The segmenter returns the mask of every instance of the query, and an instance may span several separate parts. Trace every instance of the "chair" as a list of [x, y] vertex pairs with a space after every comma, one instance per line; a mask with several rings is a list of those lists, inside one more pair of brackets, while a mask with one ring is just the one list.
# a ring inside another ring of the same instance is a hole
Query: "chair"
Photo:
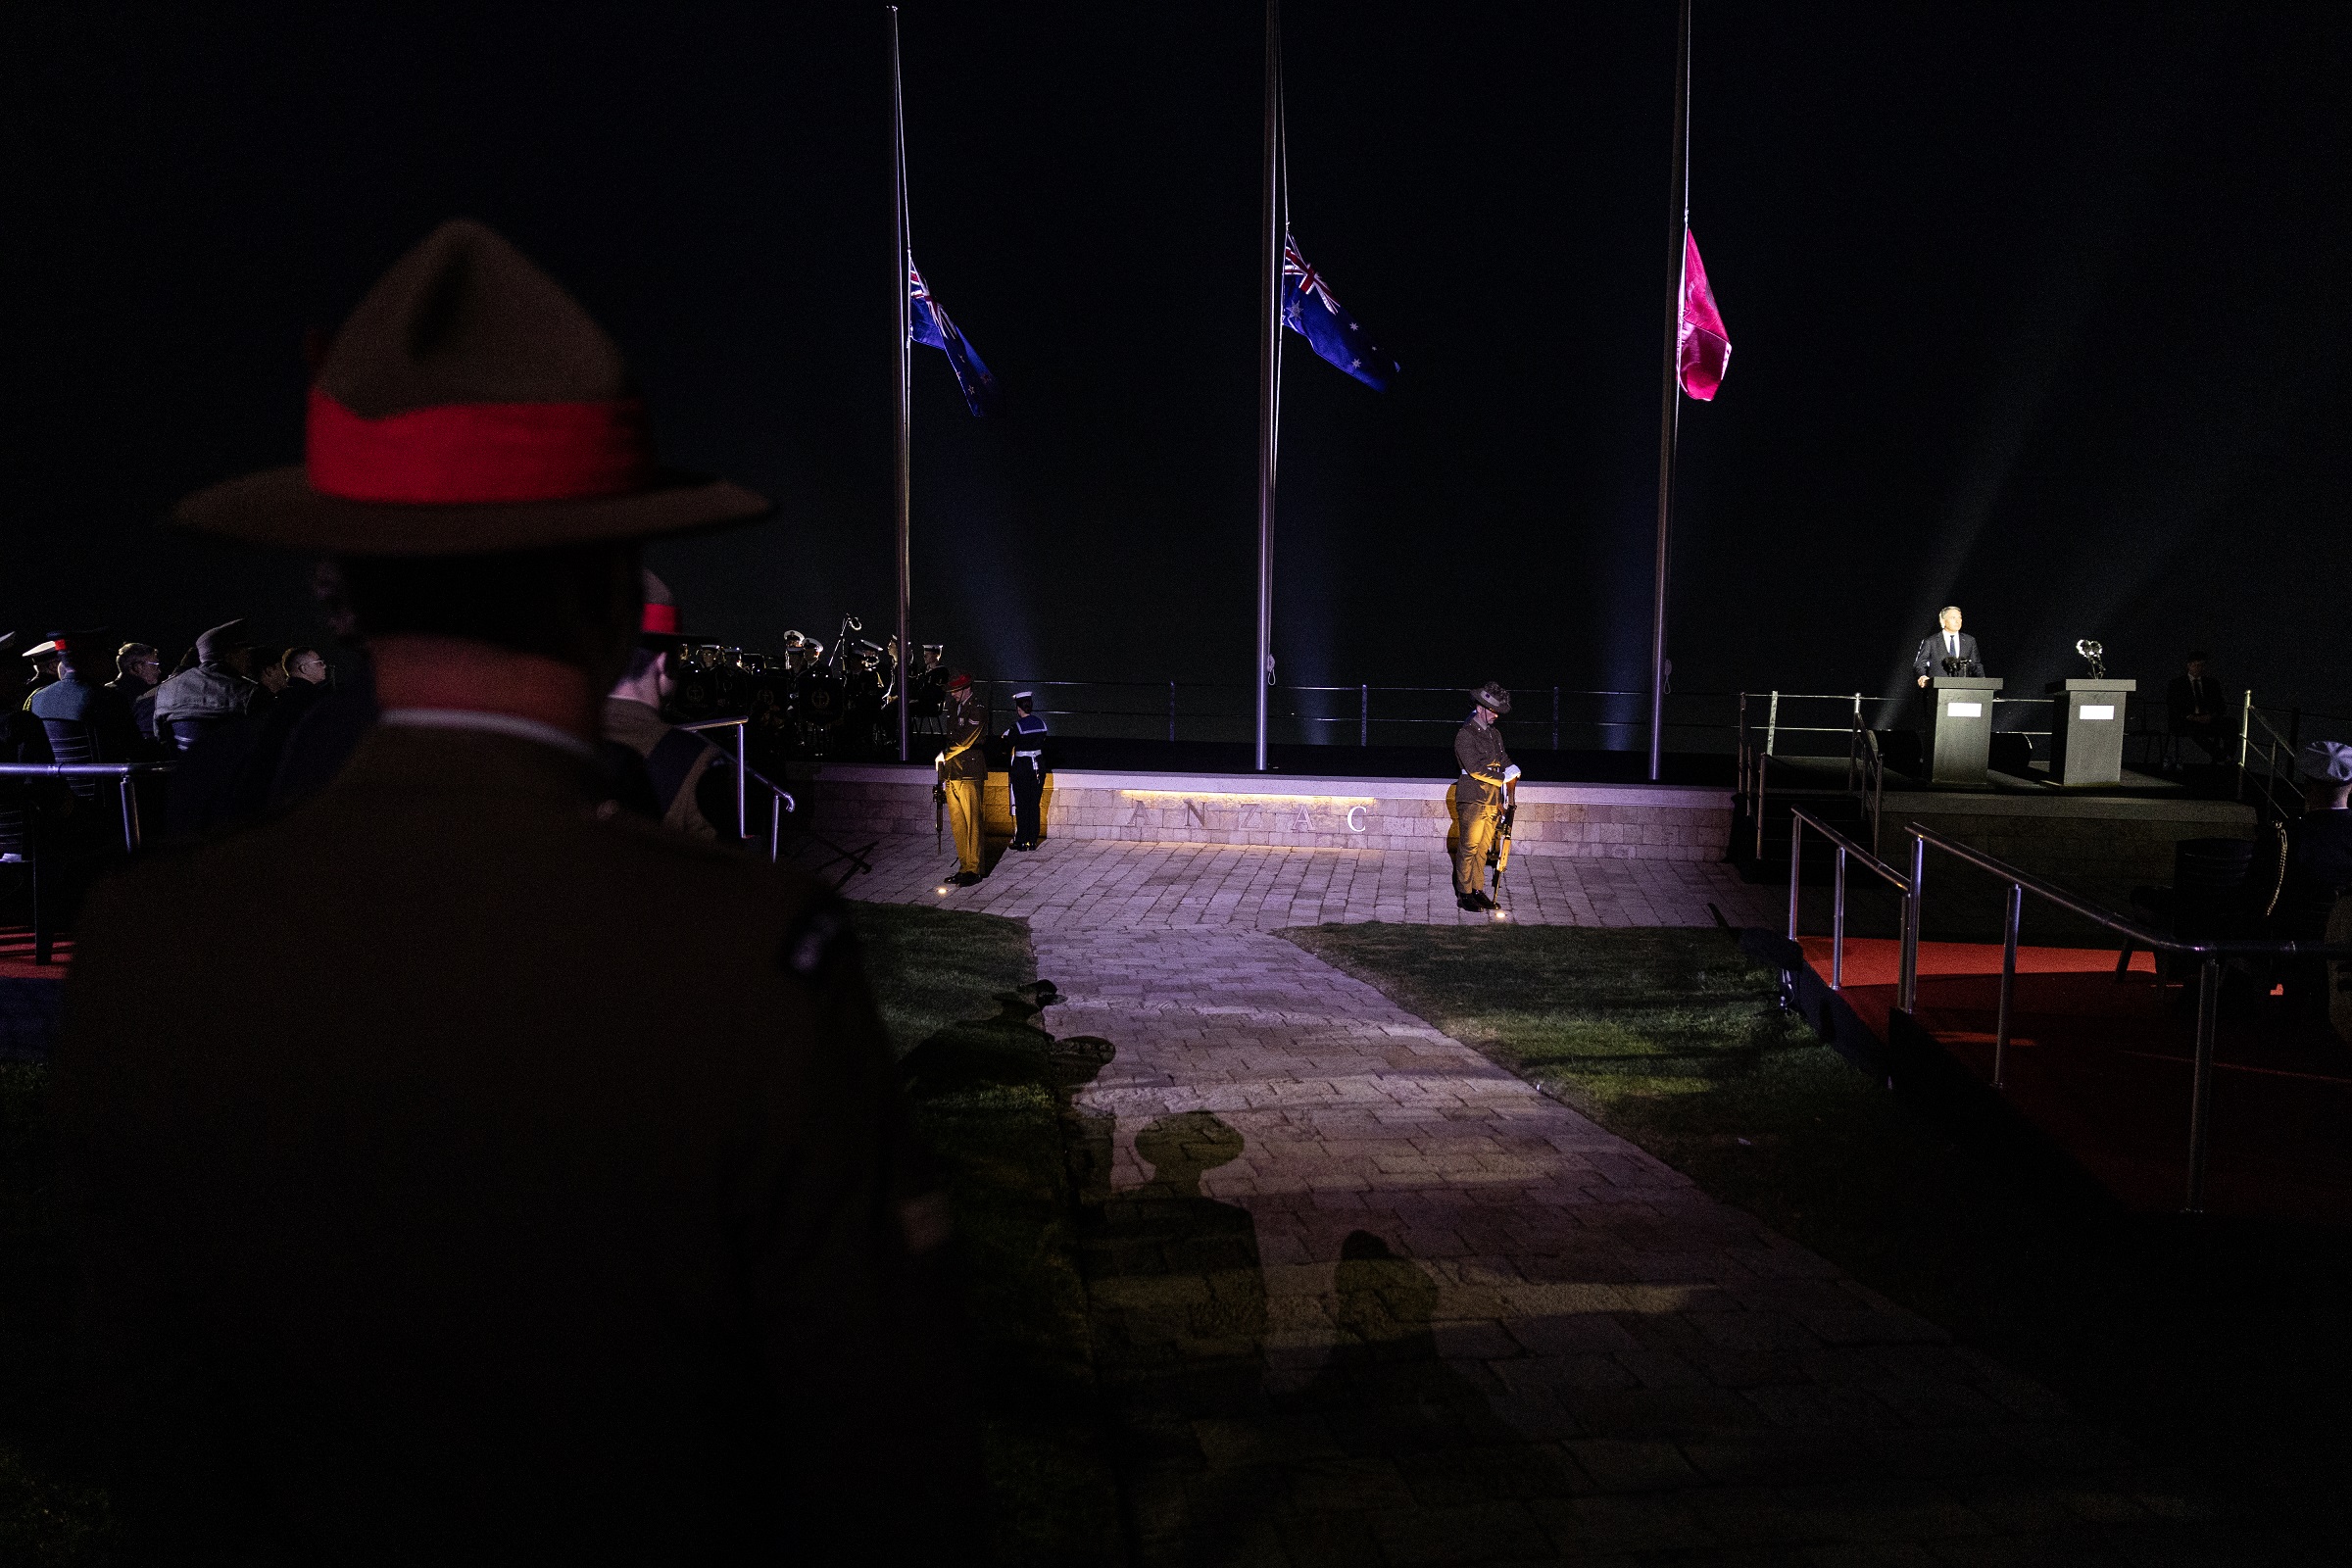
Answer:
[[158, 738], [166, 742], [175, 753], [185, 753], [195, 746], [221, 721], [217, 717], [181, 715], [173, 718], [158, 718], [156, 726]]
[[[100, 761], [94, 735], [89, 725], [81, 720], [43, 717], [41, 721], [49, 742], [53, 760], [59, 764], [85, 764]], [[95, 801], [99, 792], [100, 779], [84, 777], [65, 780], [67, 787], [79, 801]]]

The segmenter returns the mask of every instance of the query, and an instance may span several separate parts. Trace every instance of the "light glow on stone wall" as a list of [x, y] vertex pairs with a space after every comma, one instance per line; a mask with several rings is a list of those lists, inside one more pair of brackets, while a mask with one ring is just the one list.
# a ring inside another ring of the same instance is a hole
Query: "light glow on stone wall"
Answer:
[[1373, 806], [1378, 804], [1378, 798], [1284, 794], [1254, 794], [1191, 791], [1120, 790], [1121, 797], [1139, 800], [1207, 801], [1268, 804], [1284, 806]]

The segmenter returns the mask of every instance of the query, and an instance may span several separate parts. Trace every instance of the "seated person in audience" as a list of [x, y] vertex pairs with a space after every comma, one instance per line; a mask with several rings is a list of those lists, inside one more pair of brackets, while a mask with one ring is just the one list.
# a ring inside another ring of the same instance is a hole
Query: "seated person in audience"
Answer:
[[205, 730], [265, 710], [270, 699], [265, 688], [251, 678], [250, 650], [232, 635], [243, 623], [234, 620], [205, 632], [196, 642], [194, 665], [166, 679], [156, 693], [156, 720], [160, 732], [171, 734], [177, 730], [175, 742], [183, 751]]
[[2304, 784], [2305, 814], [2288, 825], [2287, 889], [2306, 888], [2316, 897], [2321, 888], [2339, 893], [2352, 889], [2352, 746], [2329, 742], [2310, 742], [2297, 757], [2297, 771]]
[[[118, 762], [136, 760], [142, 750], [129, 700], [119, 690], [101, 679], [112, 668], [113, 659], [95, 647], [85, 648], [74, 640], [61, 639], [58, 680], [33, 694], [28, 707], [36, 718], [74, 726], [90, 745], [87, 761]], [[52, 730], [52, 749], [59, 749], [61, 744]]]
[[2183, 674], [2173, 678], [2167, 690], [2167, 725], [2172, 736], [2195, 741], [2209, 760], [2220, 761], [2229, 727], [2227, 717], [2228, 698], [2207, 669], [2207, 654], [2194, 650], [2187, 655]]
[[258, 646], [248, 651], [254, 679], [274, 698], [287, 689], [289, 678], [283, 666], [283, 651]]
[[137, 642], [127, 642], [121, 645], [116, 654], [117, 678], [108, 683], [131, 700], [154, 688], [161, 681], [161, 662], [157, 650], [153, 646]]

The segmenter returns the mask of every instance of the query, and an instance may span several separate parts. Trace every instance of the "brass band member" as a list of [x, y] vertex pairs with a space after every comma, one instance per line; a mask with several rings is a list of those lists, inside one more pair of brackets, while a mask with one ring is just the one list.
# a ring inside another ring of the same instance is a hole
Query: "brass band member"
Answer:
[[1509, 693], [1492, 680], [1473, 693], [1474, 710], [1455, 736], [1454, 751], [1461, 772], [1455, 789], [1458, 841], [1455, 875], [1458, 907], [1467, 910], [1491, 910], [1498, 906], [1485, 889], [1487, 856], [1499, 825], [1507, 786], [1518, 779], [1521, 770], [1509, 760], [1496, 724], [1511, 707]]
[[982, 799], [987, 767], [980, 710], [968, 675], [957, 671], [946, 685], [945, 745], [935, 763], [944, 790], [958, 858], [958, 870], [948, 880], [956, 886], [971, 886], [983, 879]]

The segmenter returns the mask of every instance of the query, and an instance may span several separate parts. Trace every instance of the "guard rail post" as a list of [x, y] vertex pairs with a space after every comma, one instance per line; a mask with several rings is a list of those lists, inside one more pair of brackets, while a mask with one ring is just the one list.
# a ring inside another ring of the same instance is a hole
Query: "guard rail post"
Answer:
[[2210, 1138], [2211, 1100], [2222, 971], [2222, 959], [2209, 952], [2200, 964], [2193, 1069], [2188, 1165], [2184, 1211], [2191, 1214], [2204, 1211], [2207, 1156]]
[[1840, 844], [1836, 849], [1833, 893], [1833, 959], [1831, 985], [1833, 991], [1842, 990], [1842, 954], [1845, 919], [1845, 904], [1847, 858], [1847, 850]]
[[1803, 826], [1801, 816], [1791, 813], [1791, 834], [1788, 926], [1788, 939], [1792, 942], [1797, 941], [1799, 922], [1799, 900], [1801, 873], [1801, 837]]
[[1912, 842], [1909, 888], [1904, 905], [1897, 1008], [1906, 1012], [1915, 1012], [1918, 973], [1918, 950], [1923, 916], [1925, 841], [1915, 836]]
[[2013, 881], [2007, 890], [2005, 906], [2003, 965], [1999, 987], [1991, 1086], [1997, 1091], [2004, 1090], [2006, 1056], [2011, 1034], [2023, 896], [2023, 886]]
[[1359, 685], [1359, 748], [1368, 748], [1369, 740], [1369, 684]]

